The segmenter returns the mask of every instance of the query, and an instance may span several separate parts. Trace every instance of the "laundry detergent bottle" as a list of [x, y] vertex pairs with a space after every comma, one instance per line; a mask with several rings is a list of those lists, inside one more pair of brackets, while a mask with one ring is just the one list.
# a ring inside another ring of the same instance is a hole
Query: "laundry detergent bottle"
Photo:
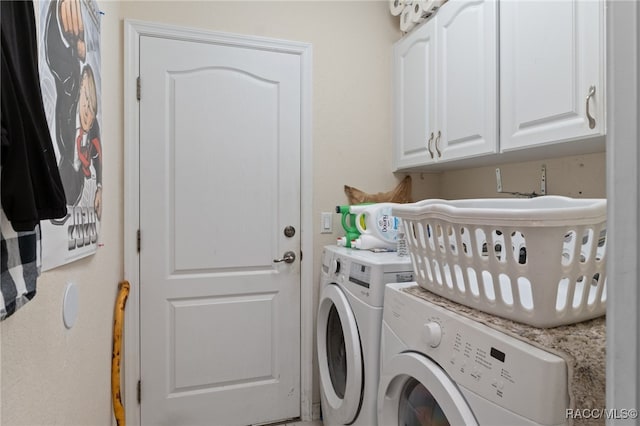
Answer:
[[356, 214], [350, 212], [350, 207], [352, 206], [346, 205], [336, 206], [336, 213], [341, 214], [341, 223], [343, 228], [345, 232], [345, 236], [337, 239], [337, 246], [352, 247], [351, 242], [359, 237], [360, 233], [357, 228], [355, 224], [356, 220]]
[[391, 214], [392, 207], [396, 206], [396, 203], [378, 203], [376, 204], [351, 206], [350, 212], [357, 214], [355, 223], [357, 229], [361, 235], [368, 235], [373, 236], [387, 243], [391, 244], [395, 247], [398, 234], [398, 228], [400, 224], [400, 219]]

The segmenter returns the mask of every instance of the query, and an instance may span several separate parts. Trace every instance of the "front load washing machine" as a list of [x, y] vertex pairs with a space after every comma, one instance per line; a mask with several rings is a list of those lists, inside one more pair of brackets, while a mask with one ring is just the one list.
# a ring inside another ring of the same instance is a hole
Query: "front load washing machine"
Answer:
[[401, 289], [416, 283], [404, 283], [386, 285], [381, 342], [381, 370], [378, 394], [378, 425], [490, 425], [494, 426], [535, 425], [567, 425], [566, 410], [568, 405], [567, 364], [562, 358], [472, 320], [459, 314], [402, 291]]
[[380, 333], [385, 283], [412, 281], [414, 276], [411, 262], [408, 257], [400, 257], [394, 252], [375, 253], [368, 251], [327, 245], [323, 250], [320, 283], [320, 296], [317, 318], [317, 349], [319, 369], [322, 414], [324, 426], [343, 425], [362, 425], [371, 426], [377, 424], [376, 404], [379, 367]]

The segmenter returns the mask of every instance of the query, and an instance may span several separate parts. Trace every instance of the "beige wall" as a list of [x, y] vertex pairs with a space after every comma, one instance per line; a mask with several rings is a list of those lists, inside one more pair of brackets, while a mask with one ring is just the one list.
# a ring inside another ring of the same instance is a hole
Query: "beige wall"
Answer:
[[503, 191], [529, 193], [533, 191], [540, 194], [541, 166], [546, 165], [546, 173], [547, 195], [561, 195], [579, 198], [606, 198], [605, 153], [592, 154], [515, 163], [505, 164], [494, 166], [444, 172], [440, 176], [440, 196], [447, 199], [464, 198], [487, 198], [510, 195], [498, 195], [496, 191], [496, 166], [501, 169]]
[[[101, 242], [105, 245], [92, 256], [44, 273], [40, 277], [35, 298], [0, 325], [1, 384], [0, 388], [1, 410], [0, 424], [4, 426], [17, 425], [111, 425], [110, 391], [111, 335], [114, 302], [118, 283], [123, 277], [123, 248], [122, 95], [122, 29], [118, 16], [120, 7], [117, 3], [99, 2], [105, 14], [102, 23], [102, 82], [103, 88], [101, 133], [104, 159], [103, 185], [104, 207], [101, 228]], [[64, 327], [62, 317], [62, 299], [67, 282], [75, 282], [79, 291], [79, 309], [77, 323], [69, 331]]]
[[[4, 425], [107, 425], [111, 423], [110, 376], [112, 311], [118, 282], [123, 276], [123, 100], [122, 95], [123, 19], [127, 18], [221, 31], [272, 37], [313, 43], [313, 231], [315, 252], [314, 277], [318, 276], [321, 247], [334, 242], [341, 232], [338, 216], [334, 217], [334, 234], [319, 234], [320, 211], [334, 212], [335, 205], [347, 202], [342, 185], [351, 185], [368, 192], [390, 190], [404, 176], [391, 174], [391, 76], [390, 47], [400, 36], [397, 19], [389, 15], [386, 2], [308, 1], [268, 2], [172, 1], [117, 2], [99, 1], [105, 14], [102, 21], [102, 68], [103, 78], [102, 123], [104, 159], [104, 219], [101, 236], [104, 246], [93, 256], [43, 274], [38, 283], [38, 296], [20, 311], [0, 325], [1, 386], [0, 423]], [[418, 173], [412, 174], [414, 199], [492, 196], [495, 189], [494, 167], [438, 174]], [[604, 196], [604, 154], [547, 162], [549, 191], [567, 195]], [[526, 191], [537, 188], [539, 162], [502, 166], [505, 189]], [[66, 331], [62, 322], [61, 305], [64, 287], [68, 281], [76, 282], [80, 292], [79, 320], [74, 328]], [[317, 387], [313, 394], [313, 401], [319, 401]]]

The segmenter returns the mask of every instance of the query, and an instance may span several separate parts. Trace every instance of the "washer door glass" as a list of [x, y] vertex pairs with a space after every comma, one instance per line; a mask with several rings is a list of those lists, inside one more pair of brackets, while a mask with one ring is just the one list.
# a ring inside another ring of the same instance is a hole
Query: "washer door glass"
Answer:
[[454, 425], [477, 426], [478, 423], [466, 400], [456, 385], [442, 368], [424, 355], [414, 352], [404, 352], [393, 356], [386, 363], [381, 373], [378, 394], [378, 420], [381, 425], [412, 425], [429, 426]]
[[327, 327], [326, 344], [328, 367], [332, 385], [334, 390], [339, 398], [344, 398], [347, 378], [347, 364], [344, 335], [339, 315], [334, 304], [330, 309], [327, 321]]
[[400, 396], [398, 424], [406, 426], [451, 426], [447, 418], [439, 404], [432, 394], [418, 380], [411, 378], [405, 384]]

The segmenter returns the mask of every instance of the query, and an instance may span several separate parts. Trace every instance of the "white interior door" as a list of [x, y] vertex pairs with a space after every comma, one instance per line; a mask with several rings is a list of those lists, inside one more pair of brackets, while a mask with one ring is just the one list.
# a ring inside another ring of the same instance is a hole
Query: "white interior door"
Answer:
[[[140, 38], [140, 73], [141, 85], [140, 116], [140, 299], [141, 425], [245, 425], [300, 416], [300, 128], [301, 106], [300, 56], [266, 49], [145, 36]], [[292, 263], [273, 262], [289, 250], [297, 257]], [[284, 230], [288, 225], [297, 230], [293, 236], [286, 236]]]

